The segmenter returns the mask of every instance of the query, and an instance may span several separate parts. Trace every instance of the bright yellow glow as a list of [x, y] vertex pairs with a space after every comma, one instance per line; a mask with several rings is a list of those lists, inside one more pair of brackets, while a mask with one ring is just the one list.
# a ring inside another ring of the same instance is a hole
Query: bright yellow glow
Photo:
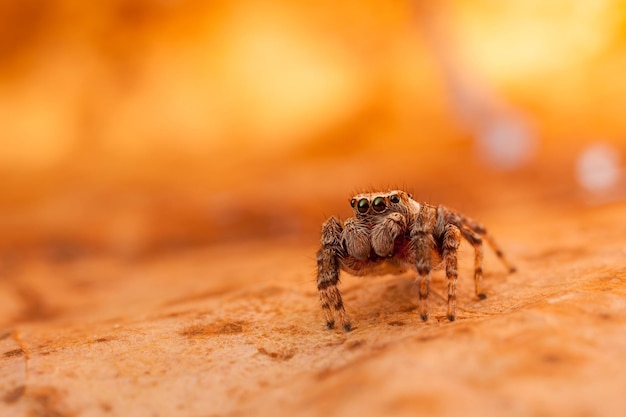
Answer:
[[557, 71], [575, 72], [596, 55], [603, 52], [617, 30], [621, 13], [617, 13], [620, 2], [609, 0], [588, 0], [572, 2], [565, 0], [544, 1], [538, 0], [507, 2], [484, 0], [476, 2], [455, 2], [451, 26], [464, 61], [478, 70], [488, 78], [508, 82], [543, 73]]

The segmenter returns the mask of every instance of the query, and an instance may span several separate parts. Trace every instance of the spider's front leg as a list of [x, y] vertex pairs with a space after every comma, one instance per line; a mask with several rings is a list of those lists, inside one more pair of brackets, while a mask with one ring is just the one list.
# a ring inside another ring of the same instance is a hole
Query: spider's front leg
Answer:
[[345, 311], [341, 295], [337, 285], [339, 281], [339, 270], [340, 272], [339, 258], [343, 255], [342, 240], [342, 228], [340, 223], [335, 217], [331, 217], [323, 224], [322, 228], [321, 241], [322, 245], [317, 254], [317, 261], [318, 271], [317, 284], [321, 305], [325, 316], [327, 327], [331, 330], [335, 325], [335, 316], [345, 331], [351, 331], [351, 326], [350, 321]]

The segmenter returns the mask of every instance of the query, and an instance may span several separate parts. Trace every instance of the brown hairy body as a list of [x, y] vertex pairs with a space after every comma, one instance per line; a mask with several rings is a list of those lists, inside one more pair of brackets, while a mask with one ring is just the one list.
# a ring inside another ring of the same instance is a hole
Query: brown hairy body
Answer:
[[387, 192], [359, 194], [350, 200], [355, 216], [342, 222], [332, 216], [322, 225], [321, 246], [317, 254], [318, 277], [317, 284], [321, 303], [328, 329], [334, 328], [336, 318], [346, 332], [352, 329], [351, 323], [345, 311], [340, 291], [337, 287], [340, 270], [356, 275], [377, 275], [390, 272], [402, 272], [412, 268], [417, 273], [416, 284], [418, 288], [420, 304], [419, 308], [420, 316], [424, 321], [428, 319], [427, 299], [429, 294], [431, 269], [443, 261], [448, 282], [448, 319], [454, 322], [456, 314], [457, 250], [462, 238], [468, 241], [475, 249], [474, 277], [476, 296], [481, 299], [486, 298], [481, 288], [482, 280], [483, 239], [489, 244], [511, 273], [515, 270], [484, 227], [472, 220], [444, 207], [417, 203], [407, 192], [396, 190]]

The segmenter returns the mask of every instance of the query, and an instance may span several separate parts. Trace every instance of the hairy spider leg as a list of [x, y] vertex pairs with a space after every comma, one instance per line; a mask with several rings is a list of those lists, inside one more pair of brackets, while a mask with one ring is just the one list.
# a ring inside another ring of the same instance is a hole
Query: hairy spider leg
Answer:
[[425, 206], [420, 210], [417, 221], [414, 222], [410, 235], [415, 258], [415, 265], [418, 275], [416, 279], [416, 284], [418, 285], [419, 297], [419, 311], [422, 321], [428, 321], [428, 300], [431, 277], [431, 254], [435, 244], [432, 233], [436, 218], [436, 211], [431, 206]]
[[326, 320], [327, 328], [332, 329], [335, 325], [335, 317], [346, 332], [351, 330], [351, 324], [344, 307], [342, 298], [338, 288], [340, 267], [339, 264], [339, 257], [343, 255], [342, 240], [342, 228], [340, 223], [335, 217], [331, 217], [322, 225], [322, 245], [317, 254], [317, 261], [318, 271], [317, 284], [321, 305]]
[[516, 271], [516, 267], [508, 260], [499, 246], [496, 242], [494, 238], [490, 235], [486, 228], [477, 222], [471, 219], [461, 216], [461, 220], [463, 224], [467, 226], [475, 232], [482, 236], [483, 239], [486, 240], [489, 245], [492, 249], [496, 255], [505, 266], [510, 274]]
[[447, 224], [444, 231], [442, 248], [443, 258], [445, 265], [446, 275], [448, 282], [448, 306], [447, 317], [450, 321], [454, 321], [456, 317], [456, 287], [458, 275], [457, 260], [457, 252], [461, 238], [461, 233], [458, 227], [453, 224]]
[[483, 272], [482, 268], [483, 256], [483, 242], [480, 236], [464, 224], [460, 230], [462, 236], [473, 246], [475, 254], [474, 261], [474, 272], [475, 290], [476, 296], [480, 299], [485, 299], [486, 295], [482, 291], [482, 286]]

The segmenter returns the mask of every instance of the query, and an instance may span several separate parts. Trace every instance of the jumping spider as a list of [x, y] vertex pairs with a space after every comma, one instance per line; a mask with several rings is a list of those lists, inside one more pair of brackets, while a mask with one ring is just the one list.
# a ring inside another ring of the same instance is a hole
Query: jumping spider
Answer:
[[431, 270], [443, 261], [448, 282], [448, 299], [447, 318], [454, 322], [456, 307], [457, 251], [462, 237], [474, 246], [475, 254], [474, 269], [475, 291], [479, 300], [486, 297], [481, 288], [483, 251], [482, 243], [485, 239], [509, 271], [514, 272], [515, 268], [508, 262], [494, 240], [480, 224], [443, 206], [433, 206], [416, 202], [409, 193], [398, 190], [386, 192], [365, 193], [354, 196], [350, 202], [355, 216], [342, 222], [331, 216], [322, 226], [321, 247], [317, 253], [318, 276], [317, 283], [321, 303], [328, 329], [334, 328], [336, 318], [346, 332], [351, 330], [351, 323], [345, 311], [341, 295], [337, 285], [339, 281], [339, 271], [343, 270], [354, 275], [375, 275], [388, 272], [402, 272], [410, 268], [417, 271], [416, 283], [419, 293], [419, 312], [422, 320], [428, 320], [427, 299], [429, 292]]

